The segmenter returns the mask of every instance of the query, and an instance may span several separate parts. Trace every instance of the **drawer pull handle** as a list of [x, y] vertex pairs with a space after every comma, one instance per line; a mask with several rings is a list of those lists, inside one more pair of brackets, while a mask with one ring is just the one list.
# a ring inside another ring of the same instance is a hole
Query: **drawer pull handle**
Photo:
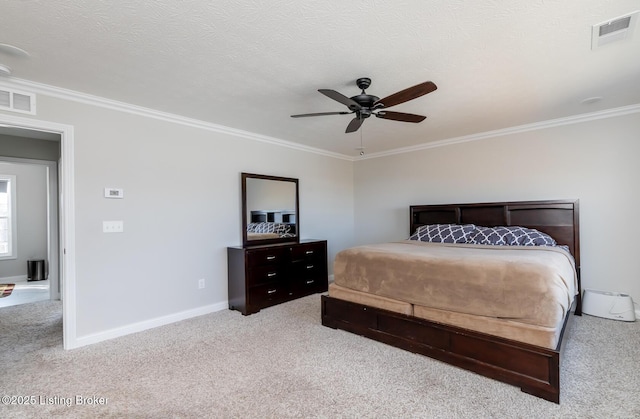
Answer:
[[267, 255], [266, 260], [273, 260], [277, 257], [271, 255], [269, 256], [268, 257]]
[[314, 251], [312, 250], [308, 250], [304, 253], [307, 255], [310, 255], [314, 253]]
[[308, 285], [312, 284], [316, 281], [312, 280], [307, 280], [306, 283]]
[[269, 272], [271, 273], [267, 273], [267, 277], [272, 277], [276, 276], [276, 273], [274, 272]]
[[315, 266], [313, 265], [308, 265], [307, 264], [306, 269], [311, 269]]
[[272, 289], [274, 290], [268, 290], [267, 292], [268, 294], [272, 294], [276, 292], [276, 289]]

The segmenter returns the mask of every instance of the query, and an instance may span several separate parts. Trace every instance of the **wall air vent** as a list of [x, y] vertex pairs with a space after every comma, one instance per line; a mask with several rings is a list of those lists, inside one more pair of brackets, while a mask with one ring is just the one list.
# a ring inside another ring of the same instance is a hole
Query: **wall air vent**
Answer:
[[592, 29], [592, 51], [607, 44], [614, 42], [632, 38], [637, 19], [640, 11], [636, 11], [631, 14], [615, 18], [610, 20], [593, 26]]
[[4, 110], [35, 115], [36, 113], [36, 98], [35, 94], [31, 93], [20, 92], [0, 86], [0, 110]]

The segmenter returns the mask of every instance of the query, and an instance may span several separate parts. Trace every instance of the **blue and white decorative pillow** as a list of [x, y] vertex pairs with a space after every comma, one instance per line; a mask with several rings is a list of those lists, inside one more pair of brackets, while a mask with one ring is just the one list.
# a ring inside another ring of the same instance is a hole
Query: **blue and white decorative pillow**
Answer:
[[511, 246], [515, 245], [524, 246], [557, 246], [555, 240], [548, 235], [537, 230], [518, 226], [482, 227], [478, 226], [468, 240], [468, 244], [494, 245]]
[[415, 240], [427, 242], [444, 243], [467, 243], [468, 238], [474, 231], [476, 227], [472, 224], [431, 224], [421, 226], [410, 236], [409, 240]]

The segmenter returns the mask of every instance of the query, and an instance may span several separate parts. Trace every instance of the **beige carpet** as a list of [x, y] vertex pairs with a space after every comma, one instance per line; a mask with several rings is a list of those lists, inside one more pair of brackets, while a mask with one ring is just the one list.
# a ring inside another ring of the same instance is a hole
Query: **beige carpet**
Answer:
[[76, 417], [179, 418], [188, 417], [237, 418], [406, 418], [640, 418], [640, 323], [627, 323], [586, 316], [576, 318], [566, 346], [566, 361], [563, 366], [561, 404], [557, 405], [523, 393], [519, 389], [442, 363], [357, 336], [321, 326], [319, 295], [314, 295], [243, 317], [238, 312], [224, 311], [70, 351], [62, 350], [61, 303], [48, 301], [0, 309], [1, 396], [29, 396], [36, 405], [0, 405], [0, 417]]

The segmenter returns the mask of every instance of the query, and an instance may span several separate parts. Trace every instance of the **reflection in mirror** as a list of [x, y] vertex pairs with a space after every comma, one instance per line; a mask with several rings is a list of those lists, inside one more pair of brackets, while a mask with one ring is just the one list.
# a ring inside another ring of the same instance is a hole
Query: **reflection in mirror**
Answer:
[[297, 241], [298, 237], [298, 183], [297, 179], [242, 173], [243, 189], [243, 234], [244, 244], [264, 244], [272, 242]]

